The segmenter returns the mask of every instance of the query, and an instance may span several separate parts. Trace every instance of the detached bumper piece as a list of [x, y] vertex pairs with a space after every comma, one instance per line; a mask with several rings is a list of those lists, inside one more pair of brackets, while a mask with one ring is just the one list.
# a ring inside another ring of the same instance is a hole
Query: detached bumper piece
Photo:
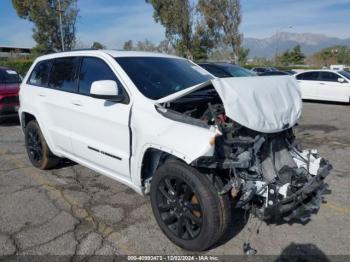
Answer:
[[288, 222], [294, 219], [305, 221], [309, 220], [311, 215], [318, 212], [323, 197], [322, 196], [325, 192], [328, 186], [324, 181], [332, 167], [326, 160], [323, 160], [318, 170], [317, 175], [313, 176], [304, 186], [297, 191], [288, 195], [284, 199], [279, 200], [277, 195], [272, 192], [276, 192], [275, 185], [269, 185], [268, 190], [268, 206], [262, 210], [264, 212], [257, 215], [265, 220], [275, 220], [281, 218]]

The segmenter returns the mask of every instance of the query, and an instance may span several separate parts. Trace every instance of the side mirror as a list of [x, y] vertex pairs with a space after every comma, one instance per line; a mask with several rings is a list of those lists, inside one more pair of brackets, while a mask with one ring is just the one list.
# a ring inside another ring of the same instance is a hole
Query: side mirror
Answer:
[[96, 81], [92, 83], [90, 93], [91, 97], [102, 99], [109, 100], [116, 102], [121, 102], [124, 98], [123, 94], [119, 94], [119, 91], [118, 86], [116, 82], [111, 80], [103, 80], [99, 81]]
[[344, 78], [339, 77], [337, 80], [339, 83], [344, 83], [345, 82]]

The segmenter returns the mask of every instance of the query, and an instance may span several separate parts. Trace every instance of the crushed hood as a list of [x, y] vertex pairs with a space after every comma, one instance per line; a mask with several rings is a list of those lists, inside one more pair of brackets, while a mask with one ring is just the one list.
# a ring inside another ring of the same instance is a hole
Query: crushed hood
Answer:
[[169, 102], [181, 97], [196, 90], [212, 84], [218, 93], [223, 103], [225, 110], [227, 116], [241, 125], [260, 132], [269, 133], [279, 132], [295, 125], [301, 114], [302, 106], [301, 94], [295, 80], [289, 76], [265, 76], [263, 77], [217, 78], [205, 83], [195, 86], [161, 99], [157, 101], [158, 103]]

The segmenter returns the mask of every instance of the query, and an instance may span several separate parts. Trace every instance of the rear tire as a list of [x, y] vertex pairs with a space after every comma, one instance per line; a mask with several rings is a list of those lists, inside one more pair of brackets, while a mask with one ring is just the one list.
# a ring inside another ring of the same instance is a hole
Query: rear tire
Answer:
[[45, 170], [50, 169], [56, 166], [59, 162], [59, 158], [53, 154], [50, 150], [42, 133], [38, 124], [34, 119], [27, 124], [25, 128], [25, 143], [26, 149], [29, 159], [33, 166], [39, 169]]
[[181, 162], [168, 161], [157, 170], [152, 179], [150, 196], [151, 200], [152, 209], [158, 224], [167, 237], [178, 246], [185, 249], [195, 251], [202, 251], [207, 249], [214, 245], [226, 230], [228, 222], [227, 210], [224, 210], [227, 206], [226, 200], [218, 195], [218, 191], [214, 183], [206, 175], [199, 172], [195, 169]]

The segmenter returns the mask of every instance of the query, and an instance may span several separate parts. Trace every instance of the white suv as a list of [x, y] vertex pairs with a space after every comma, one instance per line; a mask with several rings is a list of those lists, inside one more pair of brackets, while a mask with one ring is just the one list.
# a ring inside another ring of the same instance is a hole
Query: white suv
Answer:
[[42, 169], [52, 168], [64, 157], [128, 185], [140, 194], [150, 194], [152, 207], [156, 220], [166, 236], [178, 245], [189, 250], [204, 250], [210, 247], [222, 237], [231, 221], [231, 207], [245, 208], [263, 220], [305, 218], [320, 205], [321, 194], [325, 188], [324, 179], [332, 167], [314, 151], [301, 151], [295, 147], [292, 128], [300, 117], [302, 104], [299, 91], [293, 78], [284, 76], [217, 79], [197, 65], [185, 59], [167, 55], [137, 52], [91, 50], [60, 53], [40, 57], [33, 63], [20, 88], [20, 117], [25, 136], [25, 143], [30, 161], [36, 167]]

